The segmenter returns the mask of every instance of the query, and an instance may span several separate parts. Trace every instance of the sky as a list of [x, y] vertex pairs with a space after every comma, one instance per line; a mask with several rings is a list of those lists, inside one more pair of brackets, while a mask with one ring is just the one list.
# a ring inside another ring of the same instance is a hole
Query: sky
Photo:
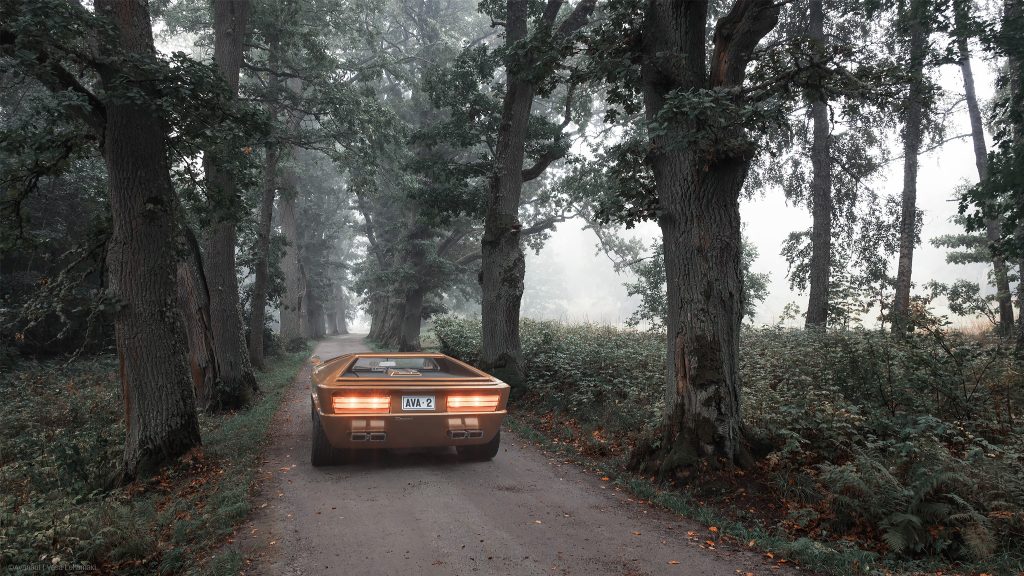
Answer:
[[[636, 306], [636, 300], [628, 298], [623, 283], [628, 277], [615, 272], [609, 260], [595, 249], [596, 240], [591, 232], [583, 230], [582, 221], [569, 221], [559, 226], [540, 254], [528, 253], [523, 312], [526, 316], [617, 324], [624, 323]], [[921, 244], [915, 249], [912, 279], [918, 287], [933, 279], [947, 284], [962, 278], [987, 286], [987, 265], [954, 265], [945, 263], [946, 249], [931, 246], [930, 238], [963, 231], [951, 221], [958, 211], [954, 193], [958, 185], [978, 181], [971, 138], [960, 138], [922, 155], [919, 162], [918, 207], [924, 214]], [[760, 252], [751, 270], [770, 274], [770, 294], [759, 307], [754, 321], [755, 325], [775, 323], [788, 302], [796, 302], [802, 310], [806, 309], [806, 295], [791, 290], [786, 279], [787, 264], [780, 252], [784, 240], [790, 232], [810, 228], [811, 220], [808, 208], [787, 203], [781, 191], [775, 190], [741, 203], [741, 216], [748, 238]], [[902, 190], [902, 160], [895, 160], [873, 186], [881, 193], [899, 196]], [[983, 105], [993, 94], [994, 74], [988, 64], [976, 59], [973, 64], [978, 95]], [[953, 95], [963, 95], [962, 79], [958, 66], [946, 66], [941, 71], [939, 79], [943, 88]], [[970, 129], [965, 103], [948, 117], [947, 136], [967, 134]], [[638, 228], [638, 236], [653, 241], [661, 237], [656, 223], [648, 223]], [[941, 314], [949, 313], [942, 301], [937, 301], [934, 310]], [[970, 325], [976, 320], [951, 318], [955, 324]], [[865, 326], [874, 326], [873, 317], [865, 317]], [[792, 323], [802, 324], [802, 317]]]

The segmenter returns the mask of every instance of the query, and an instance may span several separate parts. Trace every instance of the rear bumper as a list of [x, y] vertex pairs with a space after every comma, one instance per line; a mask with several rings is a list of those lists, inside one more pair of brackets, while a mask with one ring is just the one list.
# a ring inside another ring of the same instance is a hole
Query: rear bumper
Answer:
[[371, 415], [345, 415], [325, 414], [318, 412], [325, 435], [332, 446], [342, 449], [407, 448], [421, 448], [484, 444], [492, 440], [498, 432], [506, 414], [505, 410], [496, 412], [472, 413], [389, 414]]

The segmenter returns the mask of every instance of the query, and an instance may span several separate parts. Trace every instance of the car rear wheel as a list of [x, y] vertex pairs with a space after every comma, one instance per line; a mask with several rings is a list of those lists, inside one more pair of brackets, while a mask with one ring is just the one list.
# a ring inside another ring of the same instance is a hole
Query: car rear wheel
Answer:
[[320, 418], [315, 406], [311, 403], [312, 434], [311, 447], [311, 464], [315, 467], [323, 466], [332, 464], [337, 461], [337, 452], [329, 442], [323, 429]]
[[492, 459], [497, 455], [500, 445], [500, 429], [493, 439], [487, 443], [475, 445], [461, 445], [456, 447], [457, 453], [461, 459], [469, 461], [488, 461]]

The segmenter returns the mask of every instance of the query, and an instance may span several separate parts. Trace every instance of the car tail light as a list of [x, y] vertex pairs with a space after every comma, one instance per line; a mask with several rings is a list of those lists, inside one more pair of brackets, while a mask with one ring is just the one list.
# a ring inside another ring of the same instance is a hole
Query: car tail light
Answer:
[[496, 411], [501, 398], [500, 394], [454, 394], [447, 397], [447, 408], [449, 412], [475, 412]]
[[386, 413], [390, 412], [390, 396], [374, 395], [352, 395], [338, 394], [333, 397], [333, 403], [334, 413], [338, 414], [355, 413], [363, 414], [370, 413]]

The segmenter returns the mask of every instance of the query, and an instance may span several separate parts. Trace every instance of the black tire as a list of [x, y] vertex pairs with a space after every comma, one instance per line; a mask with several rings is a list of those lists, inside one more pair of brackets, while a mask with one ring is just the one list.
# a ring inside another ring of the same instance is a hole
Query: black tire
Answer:
[[456, 447], [457, 453], [460, 459], [468, 461], [488, 461], [493, 459], [499, 451], [500, 445], [500, 429], [492, 440], [484, 444], [470, 445], [461, 445]]
[[320, 418], [315, 406], [311, 403], [312, 436], [311, 443], [311, 464], [315, 467], [326, 466], [337, 462], [337, 452], [327, 438], [323, 429]]

